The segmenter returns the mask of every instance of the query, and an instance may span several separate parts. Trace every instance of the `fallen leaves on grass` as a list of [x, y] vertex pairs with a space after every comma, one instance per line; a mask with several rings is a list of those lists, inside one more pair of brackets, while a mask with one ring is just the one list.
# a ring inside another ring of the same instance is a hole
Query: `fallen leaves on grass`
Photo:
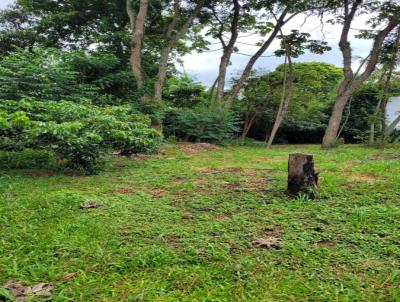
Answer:
[[105, 204], [102, 201], [88, 200], [86, 201], [85, 201], [80, 204], [80, 208], [82, 209], [86, 209], [97, 208], [102, 206]]
[[281, 247], [281, 239], [277, 237], [268, 237], [266, 238], [259, 238], [255, 240], [252, 242], [255, 247], [264, 247], [268, 249], [277, 248]]
[[15, 297], [16, 301], [21, 302], [25, 302], [29, 296], [33, 296], [45, 298], [50, 298], [52, 294], [51, 295], [51, 290], [55, 287], [48, 283], [39, 283], [31, 287], [29, 286], [25, 286], [18, 280], [12, 279], [7, 282], [3, 287], [5, 289], [13, 296]]
[[69, 273], [63, 276], [61, 280], [64, 282], [66, 282], [70, 280], [75, 277], [78, 273], [79, 272], [73, 272]]

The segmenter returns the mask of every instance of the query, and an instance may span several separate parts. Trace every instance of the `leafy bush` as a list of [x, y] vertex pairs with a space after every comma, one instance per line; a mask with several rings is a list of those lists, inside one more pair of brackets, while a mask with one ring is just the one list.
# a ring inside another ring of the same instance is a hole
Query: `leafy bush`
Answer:
[[5, 101], [0, 103], [0, 149], [11, 150], [21, 150], [25, 148], [42, 149], [52, 151], [57, 157], [65, 160], [68, 168], [81, 171], [87, 174], [92, 174], [96, 172], [99, 166], [99, 158], [103, 155], [118, 150], [121, 154], [128, 155], [141, 152], [151, 152], [157, 149], [162, 139], [162, 135], [150, 127], [150, 121], [148, 117], [135, 113], [128, 107], [110, 107], [102, 108], [88, 104], [79, 104], [67, 101], [56, 102], [52, 101], [43, 102], [23, 100], [21, 101]]
[[52, 152], [45, 150], [24, 149], [20, 151], [0, 151], [0, 168], [11, 169], [42, 168], [51, 166], [54, 162], [54, 156]]
[[77, 78], [78, 72], [74, 71], [68, 62], [63, 59], [62, 52], [54, 49], [44, 49], [36, 48], [32, 51], [19, 50], [11, 54], [0, 58], [0, 99], [6, 100], [7, 99], [19, 100], [28, 97], [39, 99], [54, 100], [68, 100], [75, 101], [84, 98], [91, 98], [96, 95], [93, 87], [79, 82]]
[[195, 107], [197, 108], [174, 109], [170, 109], [167, 113], [165, 121], [166, 132], [170, 135], [173, 135], [194, 141], [204, 141], [221, 142], [225, 139], [231, 138], [239, 129], [238, 125], [238, 121], [235, 115], [227, 111], [204, 107]]

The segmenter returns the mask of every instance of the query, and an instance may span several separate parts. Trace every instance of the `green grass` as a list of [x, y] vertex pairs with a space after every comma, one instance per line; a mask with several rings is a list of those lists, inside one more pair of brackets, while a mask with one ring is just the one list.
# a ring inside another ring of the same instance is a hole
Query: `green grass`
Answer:
[[[227, 147], [209, 152], [193, 153], [181, 152], [177, 146], [166, 146], [163, 155], [137, 160], [113, 158], [107, 170], [99, 175], [90, 177], [70, 176], [42, 171], [2, 171], [0, 178], [0, 285], [13, 277], [27, 284], [50, 282], [54, 284], [53, 301], [400, 301], [400, 150], [393, 148], [381, 150], [357, 146], [346, 146], [327, 151], [317, 146], [281, 146], [267, 150], [263, 147]], [[314, 154], [317, 167], [321, 174], [321, 196], [319, 200], [289, 199], [285, 196], [288, 154], [292, 152], [302, 152]], [[282, 247], [278, 249], [255, 248], [251, 243], [255, 238], [273, 236], [282, 238]], [[92, 209], [80, 209], [80, 203], [86, 200], [99, 200], [105, 203], [103, 207]], [[63, 276], [77, 271], [76, 277], [64, 282]]]

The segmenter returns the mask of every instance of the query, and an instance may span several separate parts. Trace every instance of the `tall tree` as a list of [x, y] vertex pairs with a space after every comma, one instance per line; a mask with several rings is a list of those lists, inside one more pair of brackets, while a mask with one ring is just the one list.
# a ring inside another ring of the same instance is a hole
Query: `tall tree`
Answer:
[[132, 33], [131, 44], [131, 49], [130, 62], [132, 70], [136, 80], [137, 87], [140, 91], [140, 99], [143, 103], [145, 100], [145, 94], [143, 90], [144, 80], [144, 73], [142, 67], [142, 52], [144, 33], [144, 29], [148, 10], [149, 0], [140, 0], [139, 8], [137, 14], [135, 11], [132, 4], [131, 0], [126, 0], [126, 5], [127, 13], [129, 17], [130, 21], [130, 25]]
[[[338, 89], [337, 95], [323, 140], [322, 147], [330, 147], [335, 144], [340, 126], [344, 109], [352, 95], [360, 85], [366, 81], [374, 70], [378, 62], [384, 40], [388, 35], [400, 22], [400, 6], [390, 0], [383, 4], [379, 2], [379, 7], [374, 4], [367, 3], [363, 6], [363, 0], [341, 1], [342, 7], [339, 18], [342, 22], [342, 27], [339, 45], [343, 58], [343, 68], [344, 78]], [[373, 44], [369, 54], [364, 71], [357, 76], [352, 69], [352, 56], [351, 45], [349, 41], [349, 34], [352, 23], [356, 15], [365, 12], [371, 13], [378, 11], [378, 17], [373, 25], [376, 27], [386, 21], [385, 27], [373, 35]]]
[[310, 12], [320, 7], [318, 6], [319, 1], [309, 0], [292, 1], [288, 0], [275, 1], [267, 0], [253, 0], [249, 3], [254, 10], [264, 10], [267, 12], [262, 16], [266, 18], [265, 22], [266, 26], [260, 31], [264, 35], [269, 34], [267, 39], [263, 42], [261, 42], [259, 48], [250, 58], [239, 78], [235, 83], [229, 93], [226, 99], [226, 108], [231, 108], [234, 100], [242, 89], [251, 73], [252, 68], [256, 62], [265, 52], [268, 49], [283, 27], [286, 24], [293, 18], [300, 13], [305, 12]]
[[[173, 15], [167, 27], [164, 37], [163, 46], [160, 53], [160, 57], [158, 65], [158, 70], [155, 84], [154, 85], [154, 99], [156, 103], [160, 103], [162, 99], [162, 90], [165, 80], [167, 72], [168, 63], [172, 51], [177, 44], [187, 33], [194, 20], [197, 18], [203, 7], [206, 2], [206, 0], [195, 1], [196, 4], [192, 7], [185, 9], [185, 6], [181, 0], [174, 0], [173, 7]], [[194, 3], [186, 3], [186, 5], [192, 6]]]
[[[223, 53], [220, 60], [218, 74], [214, 86], [217, 86], [216, 99], [216, 104], [219, 109], [221, 109], [223, 105], [222, 103], [224, 94], [227, 68], [237, 40], [239, 35], [241, 14], [243, 9], [238, 0], [229, 1], [217, 2], [211, 9], [213, 18], [217, 24], [211, 24], [210, 29], [210, 33], [214, 38], [218, 38], [221, 44]], [[226, 41], [226, 32], [229, 31], [228, 41]], [[209, 93], [212, 94], [214, 89]]]

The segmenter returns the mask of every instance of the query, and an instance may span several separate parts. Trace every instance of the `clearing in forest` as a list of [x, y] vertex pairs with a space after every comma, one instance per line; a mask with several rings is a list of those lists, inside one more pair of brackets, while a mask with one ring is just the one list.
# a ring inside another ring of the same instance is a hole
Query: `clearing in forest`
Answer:
[[[128, 159], [112, 157], [106, 171], [94, 176], [71, 176], [45, 171], [1, 171], [0, 180], [0, 286], [12, 279], [18, 280], [28, 287], [47, 282], [54, 301], [333, 301], [398, 301], [400, 294], [400, 230], [400, 171], [399, 148], [380, 150], [358, 146], [345, 146], [332, 150], [321, 150], [319, 146], [279, 146], [268, 150], [263, 146], [203, 148], [196, 150], [187, 146], [169, 145], [158, 155]], [[321, 179], [321, 196], [318, 200], [288, 199], [285, 193], [288, 153], [300, 152], [313, 154]]]

